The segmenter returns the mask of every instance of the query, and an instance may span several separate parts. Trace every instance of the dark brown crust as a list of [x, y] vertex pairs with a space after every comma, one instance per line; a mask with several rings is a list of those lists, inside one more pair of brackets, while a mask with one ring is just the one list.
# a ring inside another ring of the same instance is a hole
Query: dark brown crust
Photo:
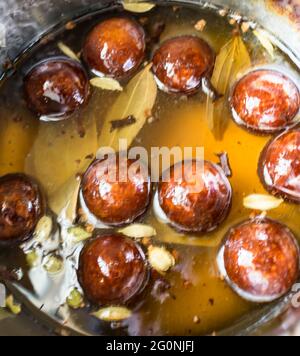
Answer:
[[[294, 127], [297, 123], [294, 117], [299, 113], [300, 103], [300, 93], [298, 88], [294, 82], [287, 76], [277, 71], [268, 69], [260, 69], [249, 73], [239, 80], [233, 90], [230, 100], [230, 104], [234, 121], [239, 125], [254, 133], [267, 134], [279, 132], [289, 127]], [[252, 111], [250, 114], [250, 108]]]
[[[272, 139], [266, 146], [262, 152], [259, 160], [258, 169], [258, 174], [262, 183], [267, 191], [273, 195], [295, 203], [300, 203], [300, 190], [297, 186], [297, 183], [294, 179], [294, 184], [288, 181], [290, 177], [299, 177], [298, 182], [300, 178], [300, 163], [299, 159], [300, 155], [300, 129], [293, 129], [295, 130], [287, 131]], [[268, 172], [268, 179], [272, 179], [272, 184], [268, 184], [266, 172]], [[275, 174], [276, 166], [278, 172], [282, 172], [279, 178], [279, 173]], [[296, 143], [297, 149], [294, 148]], [[292, 161], [292, 163], [288, 163], [286, 162]], [[294, 146], [290, 144], [293, 142]], [[281, 169], [278, 168], [280, 165]]]
[[[117, 164], [112, 160], [97, 160], [91, 165], [85, 174], [82, 183], [82, 192], [84, 200], [90, 212], [106, 225], [118, 226], [128, 224], [134, 221], [145, 213], [149, 205], [151, 198], [151, 183], [148, 169], [145, 165], [145, 170], [148, 174], [146, 181], [143, 172], [134, 172], [134, 181], [127, 176], [127, 182], [120, 182], [119, 170], [120, 166], [130, 169], [136, 161], [132, 160], [119, 160], [117, 157]], [[110, 178], [110, 174], [117, 178], [115, 183]], [[109, 192], [106, 191], [109, 186]]]
[[245, 222], [231, 229], [228, 233], [225, 240], [224, 259], [225, 268], [230, 282], [241, 291], [256, 298], [269, 298], [274, 300], [282, 296], [288, 292], [296, 281], [299, 276], [299, 248], [296, 240], [292, 232], [285, 226], [273, 220], [257, 218]]
[[139, 295], [143, 291], [147, 284], [149, 279], [149, 269], [147, 264], [145, 255], [140, 246], [132, 240], [122, 235], [114, 234], [115, 235], [98, 236], [87, 244], [81, 253], [78, 274], [79, 280], [87, 298], [95, 305], [125, 305], [129, 303]]
[[0, 178], [0, 244], [8, 245], [13, 244], [20, 243], [32, 237], [32, 235], [39, 220], [44, 213], [44, 209], [43, 198], [37, 183], [29, 177], [22, 174], [10, 174]]
[[128, 76], [138, 69], [144, 59], [146, 46], [145, 39], [145, 33], [142, 27], [133, 19], [119, 17], [121, 18], [112, 18], [104, 21], [97, 25], [89, 34], [85, 42], [83, 49], [83, 57], [90, 69], [115, 78], [123, 78]]
[[203, 77], [211, 75], [215, 61], [215, 54], [209, 45], [203, 40], [197, 37], [191, 36], [183, 36], [170, 39], [163, 43], [159, 49], [155, 53], [153, 59], [153, 71], [160, 83], [162, 83], [166, 90], [170, 92], [188, 94], [188, 95], [193, 94], [201, 87]]
[[[24, 79], [24, 87], [25, 99], [30, 110], [40, 116], [47, 116], [62, 120], [87, 103], [90, 95], [90, 89], [89, 80], [83, 67], [77, 62], [64, 58], [55, 57], [46, 60], [33, 67]], [[51, 96], [56, 100], [51, 100]]]
[[[174, 227], [182, 231], [188, 232], [203, 233], [211, 231], [217, 228], [226, 218], [230, 210], [232, 198], [232, 189], [230, 183], [221, 168], [215, 164], [205, 161], [204, 164], [204, 170], [205, 182], [201, 176], [197, 176], [197, 186], [199, 189], [195, 192], [193, 183], [192, 186], [185, 178], [182, 183], [176, 182], [176, 178], [177, 174], [181, 173], [181, 164], [171, 167], [171, 178], [170, 182], [161, 182], [159, 185], [159, 202], [162, 209]], [[196, 161], [184, 162], [185, 169], [186, 169], [190, 178], [195, 175]], [[174, 205], [174, 199], [178, 202]], [[216, 185], [219, 188], [215, 189]]]

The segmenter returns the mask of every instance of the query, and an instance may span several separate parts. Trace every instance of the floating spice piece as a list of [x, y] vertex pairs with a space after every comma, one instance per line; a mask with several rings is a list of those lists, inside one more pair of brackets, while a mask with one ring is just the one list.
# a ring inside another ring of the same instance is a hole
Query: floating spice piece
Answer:
[[193, 321], [194, 324], [200, 324], [201, 322], [201, 318], [200, 320], [199, 316], [195, 315], [197, 316], [194, 316]]
[[253, 33], [267, 52], [268, 52], [272, 59], [274, 59], [275, 55], [274, 54], [274, 47], [272, 43], [269, 35], [265, 30], [261, 29], [257, 29], [253, 31]]
[[205, 28], [207, 24], [207, 22], [203, 19], [201, 20], [200, 20], [196, 23], [195, 28], [198, 31], [202, 32]]
[[111, 121], [111, 132], [116, 131], [114, 130], [125, 128], [128, 126], [135, 124], [137, 121], [135, 117], [131, 115], [126, 118], [118, 120], [115, 120]]
[[52, 231], [53, 225], [52, 219], [48, 216], [43, 216], [39, 221], [36, 227], [34, 234], [36, 240], [41, 242], [47, 240], [49, 237]]
[[228, 10], [226, 9], [220, 9], [219, 12], [218, 12], [221, 17], [224, 17], [228, 15]]
[[151, 237], [156, 236], [157, 233], [155, 229], [152, 227], [148, 225], [140, 224], [133, 224], [123, 229], [119, 230], [120, 233], [129, 237], [137, 239], [143, 238], [147, 238]]
[[78, 243], [86, 240], [92, 237], [92, 233], [87, 231], [81, 227], [77, 226], [76, 226], [68, 229], [68, 232], [72, 237], [74, 241], [74, 242]]
[[[106, 118], [99, 139], [99, 144], [103, 147], [110, 147], [118, 151], [119, 149], [119, 139], [126, 139], [129, 146], [131, 144], [147, 121], [147, 113], [152, 110], [156, 100], [157, 94], [157, 86], [153, 75], [151, 71], [152, 64], [150, 64], [140, 72], [132, 79], [113, 105]], [[119, 129], [115, 130], [111, 133], [111, 121], [122, 119], [130, 116], [133, 116], [136, 120], [135, 124]]]
[[63, 261], [61, 257], [55, 255], [51, 255], [47, 257], [43, 267], [49, 274], [56, 274], [60, 273], [63, 269]]
[[241, 29], [243, 33], [244, 33], [248, 32], [251, 27], [251, 23], [249, 22], [243, 22], [241, 25]]
[[15, 302], [14, 297], [11, 295], [6, 298], [6, 307], [15, 315], [19, 315], [22, 311], [22, 309], [21, 304]]
[[71, 308], [76, 310], [84, 307], [84, 300], [82, 294], [77, 290], [79, 289], [73, 289], [67, 299], [67, 305]]
[[112, 78], [105, 78], [95, 77], [97, 78], [93, 78], [90, 80], [90, 84], [95, 87], [105, 90], [114, 91], [123, 91], [123, 89], [119, 82], [116, 80]]
[[103, 321], [107, 321], [109, 322], [116, 321], [120, 321], [128, 319], [132, 316], [132, 312], [128, 309], [124, 307], [120, 307], [110, 306], [112, 307], [103, 308], [96, 312], [92, 314], [95, 317]]
[[26, 261], [27, 265], [31, 268], [34, 268], [38, 266], [39, 262], [39, 257], [36, 251], [37, 250], [30, 250], [26, 255]]
[[157, 271], [160, 273], [164, 273], [168, 271], [170, 269], [175, 266], [175, 259], [172, 254], [163, 247], [150, 246], [148, 250], [148, 256], [150, 265]]
[[222, 138], [227, 125], [226, 118], [230, 116], [225, 114], [228, 109], [228, 104], [227, 100], [229, 89], [241, 71], [242, 72], [251, 66], [251, 61], [250, 56], [241, 36], [235, 35], [221, 50], [217, 57], [211, 82], [218, 92], [225, 96], [214, 102], [208, 97], [207, 102], [207, 114], [206, 114], [209, 126], [215, 137], [220, 140]]
[[75, 61], [80, 62], [80, 60], [73, 50], [62, 42], [59, 42], [58, 45], [58, 47], [61, 51], [63, 53], [68, 57]]
[[220, 161], [220, 165], [222, 168], [224, 172], [227, 177], [232, 177], [232, 170], [230, 165], [229, 158], [227, 152], [224, 152], [216, 154]]
[[152, 10], [156, 5], [148, 2], [145, 2], [136, 0], [132, 1], [128, 0], [124, 0], [123, 2], [123, 6], [126, 11], [128, 11], [136, 13], [144, 13]]
[[75, 29], [77, 25], [76, 24], [75, 22], [71, 21], [70, 21], [65, 25], [65, 29], [69, 31]]
[[258, 194], [253, 194], [246, 197], [243, 202], [244, 207], [249, 209], [261, 211], [267, 211], [272, 210], [277, 208], [284, 202], [283, 199], [279, 199], [270, 195]]

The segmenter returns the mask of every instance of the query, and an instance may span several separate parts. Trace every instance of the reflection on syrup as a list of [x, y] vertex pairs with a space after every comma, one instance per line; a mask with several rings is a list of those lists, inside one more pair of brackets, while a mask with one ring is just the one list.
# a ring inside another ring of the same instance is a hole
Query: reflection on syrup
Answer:
[[[243, 207], [243, 199], [246, 195], [265, 192], [257, 174], [257, 167], [259, 156], [270, 137], [255, 136], [241, 129], [230, 119], [223, 140], [217, 142], [209, 130], [205, 116], [205, 100], [201, 94], [191, 98], [170, 96], [160, 92], [158, 98], [154, 115], [157, 120], [152, 123], [146, 124], [134, 145], [141, 145], [150, 151], [153, 146], [205, 147], [205, 159], [218, 163], [217, 153], [227, 151], [233, 173], [230, 181], [233, 188], [233, 203], [229, 217], [216, 231], [202, 236], [186, 236], [159, 222], [151, 208], [144, 221], [157, 229], [157, 244], [167, 244], [169, 250], [175, 250], [178, 255], [178, 262], [174, 270], [165, 276], [171, 287], [166, 293], [156, 293], [155, 289], [145, 297], [144, 303], [135, 312], [132, 318], [126, 322], [127, 332], [134, 335], [169, 334], [175, 335], [205, 334], [214, 332], [230, 325], [256, 307], [238, 297], [219, 277], [216, 260], [219, 245], [228, 229], [234, 225], [248, 218], [251, 212]], [[20, 94], [22, 71], [1, 88], [0, 122], [0, 174], [25, 171], [39, 179], [49, 196], [58, 191], [68, 179], [84, 169], [94, 157], [90, 156], [97, 150], [97, 128], [101, 127], [102, 119], [118, 94], [93, 90], [89, 105], [81, 111], [80, 118], [74, 116], [68, 122], [58, 123], [39, 123], [25, 107]], [[157, 9], [148, 21], [166, 18], [166, 27], [161, 40], [184, 34], [195, 34], [207, 40], [216, 52], [229, 40], [232, 29], [223, 18], [203, 11], [187, 10], [173, 12], [168, 9]], [[300, 237], [300, 229], [298, 222], [300, 206], [286, 203], [267, 215], [288, 225], [296, 235]], [[84, 23], [66, 34], [63, 39], [75, 52], [79, 50], [88, 29], [98, 22], [99, 17], [88, 26]], [[68, 275], [53, 278], [45, 282], [43, 293], [61, 281], [68, 290], [59, 296], [59, 303], [69, 294], [70, 282], [74, 279], [76, 263], [69, 262], [65, 269], [73, 271]], [[103, 324], [86, 315], [82, 318], [85, 332], [100, 333], [99, 329]], [[57, 54], [56, 43], [49, 43], [43, 53], [35, 53], [28, 63], [34, 64], [48, 54]], [[267, 56], [261, 54], [247, 36], [248, 43], [252, 50], [255, 65], [266, 64]], [[200, 19], [206, 19], [207, 25], [204, 32], [200, 33], [195, 30], [194, 25]], [[12, 264], [14, 260], [11, 255], [5, 257], [0, 255], [0, 262]], [[30, 271], [29, 278], [44, 278], [42, 273]], [[290, 68], [280, 54], [277, 59], [278, 64]], [[51, 290], [46, 298], [55, 304], [55, 296]], [[63, 246], [70, 252], [70, 246], [66, 240]], [[82, 123], [79, 127], [84, 128], [84, 136], [78, 128], [78, 121]], [[75, 252], [71, 249], [74, 256], [78, 256], [81, 245]], [[25, 266], [24, 257], [20, 257], [20, 265]], [[80, 312], [81, 317], [88, 310]], [[11, 98], [11, 92], [17, 93]]]

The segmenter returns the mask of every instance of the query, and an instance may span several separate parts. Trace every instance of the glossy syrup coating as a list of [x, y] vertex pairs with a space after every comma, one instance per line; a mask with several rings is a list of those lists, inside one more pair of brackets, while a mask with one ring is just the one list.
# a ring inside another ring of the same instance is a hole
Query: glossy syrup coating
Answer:
[[61, 120], [68, 116], [87, 103], [90, 91], [89, 80], [85, 71], [79, 63], [65, 58], [50, 58], [38, 64], [28, 73], [24, 79], [24, 86], [25, 98], [30, 109], [36, 114], [40, 116], [46, 116], [51, 120]]
[[259, 164], [259, 174], [262, 181], [267, 190], [273, 195], [282, 197], [282, 198], [296, 203], [300, 203], [300, 129], [285, 132], [274, 139], [268, 144], [262, 153]]
[[203, 77], [211, 75], [215, 61], [215, 54], [209, 45], [203, 40], [197, 37], [191, 36], [183, 36], [171, 39], [162, 44], [160, 48], [155, 53], [153, 59], [153, 71], [162, 89], [168, 92], [187, 94], [194, 94], [201, 86]]
[[236, 292], [244, 298], [254, 302], [270, 302], [277, 299], [286, 294], [297, 280], [299, 273], [299, 249], [295, 238], [291, 231], [285, 226], [277, 222], [267, 219], [256, 218], [256, 219], [248, 221], [230, 230], [226, 239], [224, 253], [224, 263], [228, 281]]
[[294, 82], [287, 76], [277, 71], [271, 70], [258, 70], [248, 74], [239, 81], [235, 87], [231, 99], [231, 104], [233, 116], [236, 123], [250, 130], [260, 133], [274, 133], [295, 125], [295, 120], [296, 116], [299, 112], [300, 104], [300, 95], [299, 90]]
[[116, 234], [99, 236], [87, 244], [81, 253], [78, 274], [79, 280], [84, 291], [88, 299], [93, 303], [97, 305], [124, 305], [131, 302], [137, 295], [141, 293], [147, 284], [149, 275], [145, 254], [137, 243], [130, 239], [122, 235]]
[[19, 174], [10, 174], [0, 178], [0, 244], [12, 244], [22, 242], [30, 238], [32, 235], [39, 220], [43, 214], [44, 210], [43, 201], [38, 185], [25, 175]]
[[89, 168], [85, 174], [82, 183], [82, 194], [85, 203], [90, 212], [104, 224], [115, 226], [123, 225], [132, 223], [146, 211], [150, 202], [151, 194], [151, 185], [148, 167], [144, 165], [139, 166], [137, 161], [126, 159], [119, 159], [105, 159], [95, 161]]
[[159, 183], [159, 204], [172, 225], [179, 230], [187, 232], [204, 233], [212, 231], [220, 225], [228, 215], [231, 205], [232, 195], [232, 191], [230, 183], [221, 168], [215, 164], [205, 161], [200, 171], [195, 160], [177, 164], [170, 169], [170, 181]]
[[83, 49], [83, 56], [85, 61], [92, 71], [98, 72], [103, 75], [121, 79], [128, 76], [138, 69], [144, 59], [146, 46], [145, 39], [145, 34], [142, 26], [132, 19], [128, 18], [111, 18], [100, 23], [90, 32], [85, 42]]

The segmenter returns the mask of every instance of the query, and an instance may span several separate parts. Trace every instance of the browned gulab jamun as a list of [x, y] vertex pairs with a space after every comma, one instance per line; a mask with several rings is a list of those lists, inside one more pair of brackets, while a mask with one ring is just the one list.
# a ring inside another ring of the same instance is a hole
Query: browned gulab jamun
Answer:
[[246, 75], [238, 82], [234, 89], [231, 99], [231, 104], [233, 117], [236, 123], [250, 130], [260, 133], [273, 133], [283, 130], [296, 124], [295, 118], [299, 111], [300, 103], [300, 95], [299, 90], [295, 83], [287, 76], [277, 71], [271, 70], [257, 70]]
[[90, 91], [89, 80], [85, 71], [79, 63], [68, 59], [60, 58], [50, 58], [38, 64], [28, 73], [24, 79], [24, 84], [25, 98], [30, 109], [36, 114], [40, 116], [45, 116], [49, 121], [61, 120], [74, 112], [88, 101]]
[[271, 141], [262, 152], [258, 168], [260, 177], [266, 189], [273, 195], [282, 197], [282, 198], [296, 203], [300, 203], [300, 130], [296, 130], [288, 131], [280, 135]]
[[125, 158], [111, 158], [100, 160], [96, 160], [89, 168], [85, 174], [82, 183], [82, 193], [83, 199], [90, 213], [92, 214], [103, 223], [108, 225], [115, 226], [129, 224], [145, 213], [150, 202], [151, 194], [151, 185], [148, 167], [136, 161]]
[[296, 240], [292, 232], [285, 226], [272, 220], [264, 218], [256, 218], [231, 229], [226, 237], [224, 245], [219, 256], [219, 264], [220, 270], [231, 286], [241, 297], [250, 301], [260, 303], [273, 301], [288, 293], [291, 288], [296, 281], [299, 275], [299, 248]]
[[81, 254], [80, 258], [78, 274], [79, 280], [87, 298], [93, 303], [97, 305], [124, 305], [129, 303], [143, 291], [146, 286], [148, 281], [149, 273], [144, 252], [138, 244], [132, 240], [122, 235], [116, 234], [100, 236], [88, 243], [84, 248]]
[[0, 178], [0, 244], [12, 244], [25, 241], [31, 237], [39, 220], [43, 213], [43, 200], [38, 185], [30, 178], [21, 174], [10, 174]]
[[207, 161], [203, 162], [204, 163], [197, 167], [197, 161], [193, 160], [188, 162], [178, 163], [170, 169], [170, 179], [165, 179], [159, 185], [158, 196], [160, 206], [172, 225], [181, 231], [189, 232], [202, 233], [210, 232], [218, 227], [224, 220], [227, 216], [231, 207], [232, 193], [231, 185], [222, 169], [217, 165]]
[[203, 77], [211, 75], [215, 61], [215, 54], [209, 45], [202, 39], [192, 36], [183, 36], [167, 40], [155, 53], [153, 59], [153, 71], [161, 89], [168, 92], [187, 94], [193, 94], [201, 87]]
[[92, 71], [102, 75], [120, 79], [128, 76], [140, 66], [144, 58], [146, 45], [145, 42], [145, 33], [141, 25], [132, 19], [128, 18], [111, 18], [100, 23], [91, 31], [86, 40], [83, 49], [83, 56], [85, 61]]

